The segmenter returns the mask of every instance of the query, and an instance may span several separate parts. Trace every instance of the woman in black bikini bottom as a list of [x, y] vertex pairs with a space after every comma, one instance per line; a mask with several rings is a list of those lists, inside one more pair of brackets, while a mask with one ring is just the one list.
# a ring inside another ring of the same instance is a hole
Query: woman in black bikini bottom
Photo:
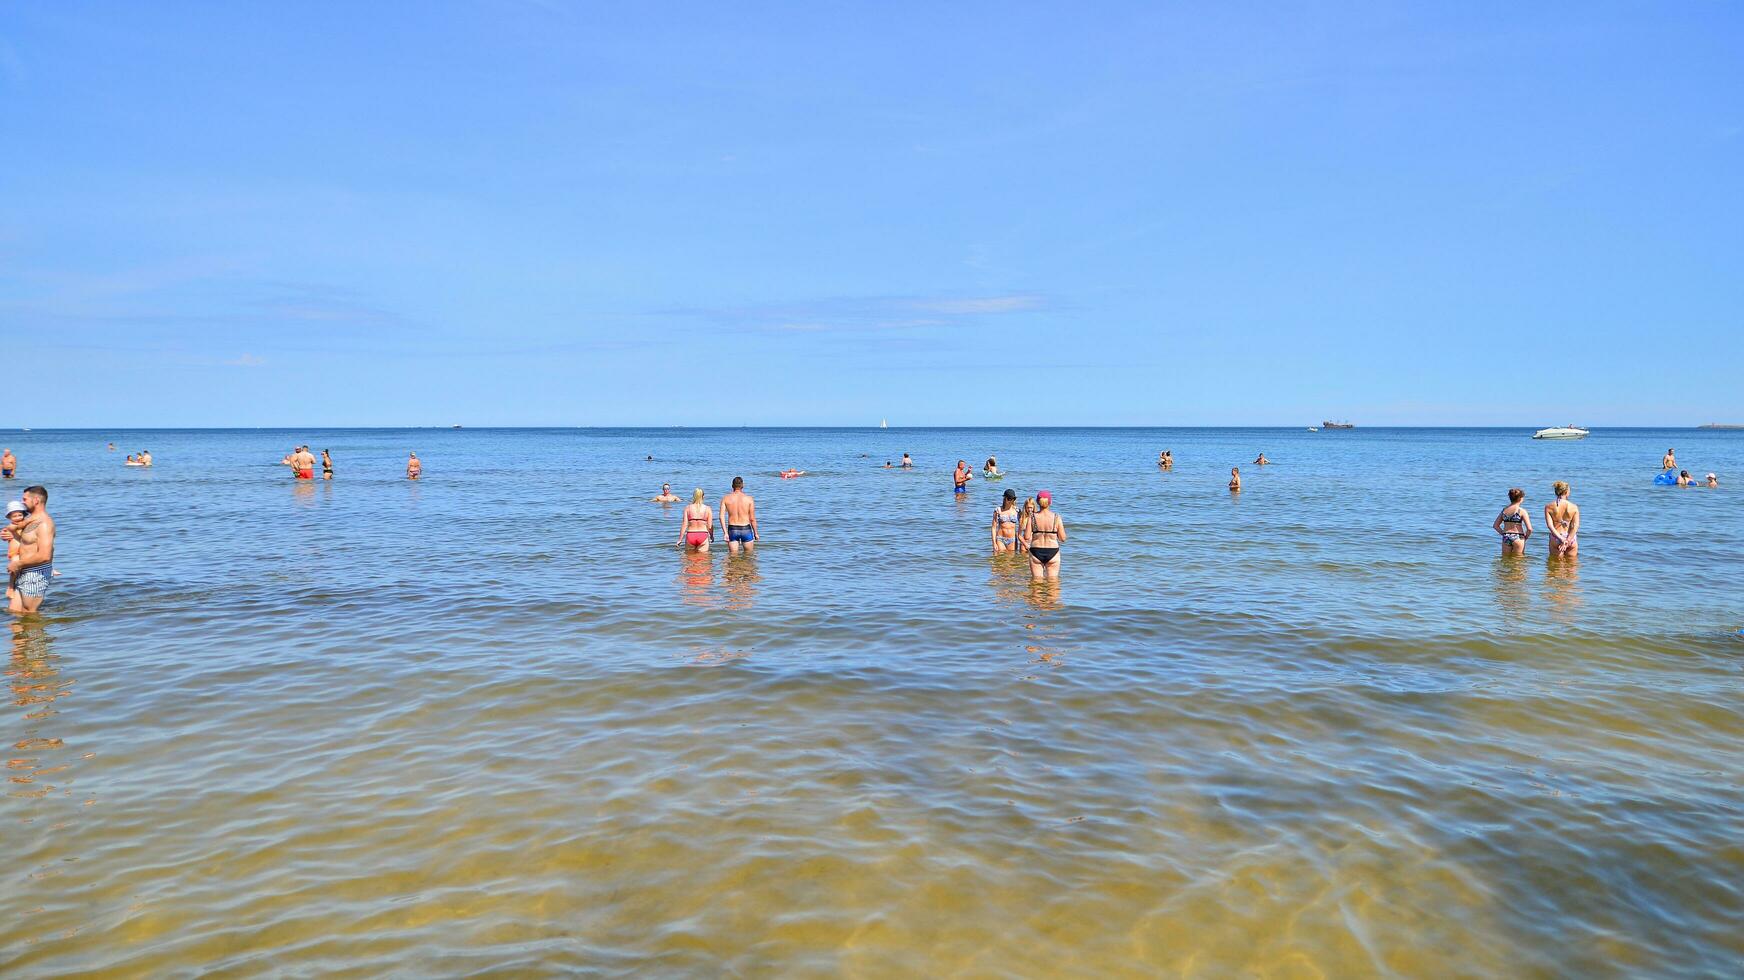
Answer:
[[1038, 509], [1029, 520], [1027, 537], [1032, 580], [1058, 579], [1060, 566], [1060, 546], [1066, 538], [1066, 530], [1059, 515], [1051, 509], [1051, 493], [1042, 490], [1036, 497]]

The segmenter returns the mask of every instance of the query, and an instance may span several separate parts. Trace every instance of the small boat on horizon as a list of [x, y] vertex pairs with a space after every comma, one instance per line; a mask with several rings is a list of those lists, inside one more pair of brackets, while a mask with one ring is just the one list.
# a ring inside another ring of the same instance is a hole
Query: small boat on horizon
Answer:
[[1584, 439], [1589, 435], [1589, 430], [1570, 425], [1562, 427], [1552, 427], [1539, 430], [1533, 435], [1532, 439], [1543, 440], [1561, 440]]
[[888, 425], [887, 420], [881, 419], [879, 426], [880, 429], [888, 429]]

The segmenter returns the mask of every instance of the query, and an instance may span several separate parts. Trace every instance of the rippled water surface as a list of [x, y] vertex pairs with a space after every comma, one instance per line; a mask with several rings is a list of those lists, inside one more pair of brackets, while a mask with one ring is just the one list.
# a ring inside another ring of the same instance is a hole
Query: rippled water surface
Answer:
[[[711, 975], [1738, 975], [1744, 951], [1744, 432], [1601, 430], [1582, 443], [1535, 443], [1518, 430], [670, 430], [14, 432], [22, 484], [46, 483], [60, 528], [57, 586], [42, 617], [13, 624], [0, 729], [8, 781], [0, 801], [0, 974], [575, 972]], [[764, 538], [755, 557], [685, 556], [672, 547], [680, 509], [646, 502], [662, 481], [717, 498], [737, 473], [757, 496]], [[1002, 488], [1052, 490], [1069, 531], [1058, 588], [1031, 587], [1023, 566], [988, 554], [989, 513]], [[1579, 562], [1547, 562], [1541, 533], [1524, 559], [1502, 559], [1489, 525], [1513, 485], [1540, 511], [1554, 479], [1569, 479], [1584, 513]], [[276, 462], [297, 441], [333, 451], [336, 481], [295, 484]], [[1719, 471], [1728, 488], [1679, 491], [1649, 485], [1667, 445], [1695, 472]], [[1011, 475], [954, 500], [947, 471], [991, 453]], [[421, 484], [401, 478], [408, 449], [427, 463]], [[124, 469], [120, 455], [146, 447], [155, 469]], [[1222, 487], [1237, 462], [1247, 481], [1238, 499]], [[1152, 464], [1163, 447], [1180, 461], [1165, 475]], [[918, 471], [882, 470], [908, 450]]]

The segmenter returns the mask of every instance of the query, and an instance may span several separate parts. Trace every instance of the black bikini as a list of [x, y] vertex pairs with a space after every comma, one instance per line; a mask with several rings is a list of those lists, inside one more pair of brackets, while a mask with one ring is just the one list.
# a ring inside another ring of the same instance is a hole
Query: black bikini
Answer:
[[[1048, 547], [1037, 547], [1032, 544], [1028, 549], [1031, 555], [1039, 564], [1047, 565], [1056, 560], [1060, 550], [1060, 546]], [[1058, 535], [1061, 527], [1057, 518], [1053, 529], [1045, 531], [1037, 529], [1034, 525], [1034, 518], [1032, 518], [1031, 537], [1039, 535]]]

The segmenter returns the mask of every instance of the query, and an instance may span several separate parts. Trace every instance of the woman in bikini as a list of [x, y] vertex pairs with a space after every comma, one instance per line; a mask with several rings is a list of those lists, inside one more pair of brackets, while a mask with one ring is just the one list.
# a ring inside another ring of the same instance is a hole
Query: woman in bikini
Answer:
[[1032, 580], [1039, 581], [1047, 579], [1058, 580], [1061, 560], [1059, 554], [1061, 546], [1066, 538], [1066, 530], [1062, 520], [1056, 512], [1051, 509], [1051, 494], [1046, 490], [1036, 495], [1037, 509], [1029, 521], [1028, 545]]
[[1575, 557], [1577, 553], [1577, 536], [1580, 520], [1579, 508], [1568, 499], [1571, 487], [1564, 481], [1556, 481], [1553, 485], [1554, 500], [1543, 509], [1549, 537], [1549, 556], [1554, 557]]
[[994, 512], [991, 527], [993, 550], [995, 554], [1009, 553], [1017, 551], [1017, 543], [1020, 515], [1016, 502], [1015, 490], [1007, 489], [1004, 493], [1001, 506]]
[[328, 450], [323, 449], [321, 456], [321, 460], [323, 475], [323, 480], [332, 480], [334, 474], [332, 461]]
[[707, 552], [713, 537], [713, 529], [714, 519], [712, 509], [704, 503], [705, 493], [701, 488], [696, 488], [693, 493], [692, 503], [685, 508], [681, 517], [681, 528], [678, 543], [681, 547], [687, 547], [697, 552]]
[[1508, 492], [1509, 503], [1501, 512], [1493, 523], [1493, 529], [1502, 536], [1502, 555], [1524, 555], [1526, 540], [1532, 533], [1529, 516], [1521, 505], [1524, 498], [1524, 491], [1519, 488], [1511, 488]]
[[1238, 467], [1232, 467], [1231, 474], [1231, 478], [1228, 484], [1228, 489], [1232, 492], [1240, 492], [1242, 488], [1241, 483], [1241, 479]]

